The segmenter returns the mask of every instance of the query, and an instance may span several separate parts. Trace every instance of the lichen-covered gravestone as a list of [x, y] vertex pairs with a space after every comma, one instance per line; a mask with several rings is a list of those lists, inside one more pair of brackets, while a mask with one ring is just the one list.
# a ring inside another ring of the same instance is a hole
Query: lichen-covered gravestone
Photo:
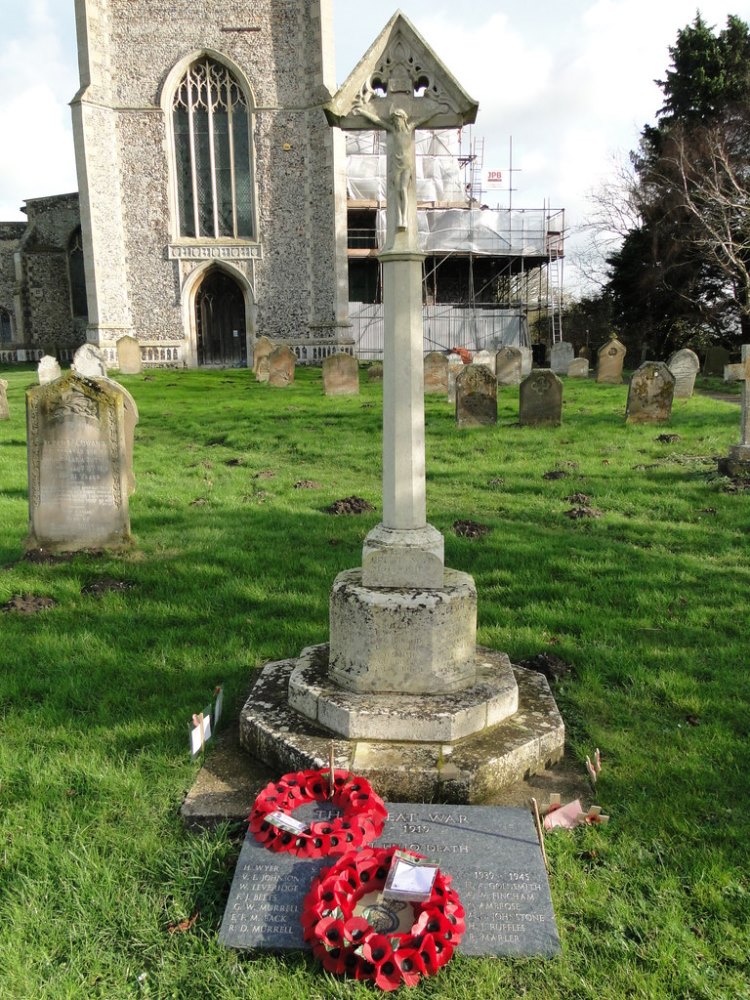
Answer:
[[27, 418], [30, 527], [28, 543], [30, 547], [69, 551], [122, 545], [129, 541], [130, 534], [123, 395], [104, 381], [86, 378], [71, 372], [55, 382], [30, 389], [26, 394]]
[[703, 374], [708, 375], [723, 376], [724, 368], [729, 363], [730, 359], [730, 353], [726, 348], [717, 346], [707, 348], [703, 369]]
[[46, 355], [41, 358], [38, 365], [37, 372], [38, 380], [40, 385], [45, 385], [61, 377], [62, 373], [60, 365], [56, 358], [50, 355]]
[[562, 341], [552, 345], [550, 349], [550, 368], [553, 373], [558, 374], [566, 374], [569, 366], [575, 357], [574, 349], [572, 344], [566, 341]]
[[606, 384], [621, 384], [624, 360], [627, 350], [623, 344], [617, 339], [611, 339], [599, 349], [596, 382]]
[[517, 385], [521, 383], [523, 357], [521, 352], [518, 348], [507, 346], [500, 349], [496, 355], [495, 373], [498, 385]]
[[269, 378], [269, 357], [278, 346], [267, 337], [262, 336], [255, 342], [253, 352], [253, 369], [255, 373], [257, 382], [268, 382]]
[[569, 365], [567, 371], [568, 378], [588, 378], [589, 374], [589, 363], [588, 358], [580, 357], [574, 359]]
[[75, 353], [71, 367], [72, 371], [83, 377], [92, 378], [107, 377], [107, 369], [106, 360], [103, 353], [97, 345], [87, 343], [79, 347]]
[[0, 420], [7, 420], [10, 418], [10, 414], [7, 399], [7, 388], [8, 384], [7, 380], [0, 379]]
[[268, 383], [273, 387], [285, 387], [294, 383], [296, 358], [291, 349], [285, 345], [277, 348], [268, 356], [269, 371], [268, 376]]
[[359, 391], [359, 371], [357, 359], [348, 353], [339, 353], [325, 358], [322, 367], [322, 373], [325, 396], [357, 395]]
[[689, 349], [682, 349], [675, 352], [669, 357], [667, 365], [675, 380], [674, 398], [692, 398], [695, 380], [700, 368], [700, 362], [696, 353]]
[[383, 365], [379, 362], [373, 362], [368, 368], [367, 373], [369, 382], [382, 382], [383, 378]]
[[532, 372], [520, 385], [519, 398], [519, 424], [523, 426], [559, 426], [562, 420], [562, 406], [563, 382], [550, 370], [541, 369]]
[[464, 367], [457, 377], [456, 388], [456, 422], [459, 427], [487, 426], [497, 424], [497, 382], [491, 370], [486, 366], [472, 364]]
[[118, 366], [120, 374], [141, 374], [143, 366], [140, 346], [136, 338], [129, 336], [123, 336], [117, 342], [116, 347], [118, 359]]
[[662, 423], [670, 420], [675, 383], [675, 379], [666, 364], [659, 362], [645, 362], [636, 370], [631, 380], [628, 395], [626, 414], [626, 423]]
[[430, 352], [425, 355], [424, 362], [424, 394], [448, 395], [448, 388], [449, 365], [447, 356], [440, 352]]
[[475, 352], [471, 363], [478, 365], [486, 365], [495, 374], [496, 355], [485, 349]]

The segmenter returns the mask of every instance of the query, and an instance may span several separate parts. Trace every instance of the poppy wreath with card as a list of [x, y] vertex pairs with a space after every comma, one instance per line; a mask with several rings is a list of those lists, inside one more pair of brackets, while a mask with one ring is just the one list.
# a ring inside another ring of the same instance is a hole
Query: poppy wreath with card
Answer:
[[[383, 800], [375, 793], [367, 780], [342, 770], [335, 770], [332, 796], [328, 771], [308, 770], [284, 775], [278, 782], [270, 784], [258, 795], [249, 818], [249, 828], [255, 839], [273, 851], [290, 853], [303, 858], [317, 858], [340, 854], [374, 841], [381, 833], [388, 814]], [[295, 809], [314, 802], [329, 804], [341, 810], [340, 815], [308, 824], [305, 832], [296, 834], [280, 828], [267, 820], [276, 811], [290, 816]]]
[[[363, 898], [383, 889], [397, 847], [387, 848], [366, 848], [340, 857], [332, 867], [322, 869], [304, 900], [302, 915], [303, 935], [326, 970], [338, 974], [346, 974], [360, 980], [372, 980], [381, 990], [392, 991], [403, 985], [415, 986], [421, 978], [433, 975], [450, 960], [465, 931], [464, 909], [456, 892], [451, 887], [451, 877], [438, 870], [427, 902], [398, 903], [395, 907], [414, 911], [399, 926], [411, 925], [407, 931], [395, 931], [388, 923], [388, 900], [379, 905], [363, 906]], [[383, 911], [387, 920], [382, 921], [375, 911]]]

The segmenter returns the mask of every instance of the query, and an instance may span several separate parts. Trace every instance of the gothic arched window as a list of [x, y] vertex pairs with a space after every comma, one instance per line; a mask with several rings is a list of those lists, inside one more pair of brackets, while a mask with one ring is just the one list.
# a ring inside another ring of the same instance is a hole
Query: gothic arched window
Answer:
[[68, 245], [68, 269], [72, 316], [78, 318], [88, 318], [88, 311], [81, 227], [78, 227], [72, 235]]
[[250, 131], [250, 108], [248, 98], [228, 67], [205, 55], [190, 66], [177, 87], [172, 105], [179, 235], [185, 237], [216, 239], [223, 238], [254, 238]]
[[12, 327], [10, 314], [8, 310], [4, 308], [0, 308], [0, 344], [8, 344], [12, 342]]

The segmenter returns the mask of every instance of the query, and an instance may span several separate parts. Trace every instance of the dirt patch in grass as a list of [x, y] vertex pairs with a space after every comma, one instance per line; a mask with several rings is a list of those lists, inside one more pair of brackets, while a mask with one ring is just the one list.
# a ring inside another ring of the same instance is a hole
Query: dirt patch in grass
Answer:
[[586, 493], [578, 492], [566, 497], [566, 501], [578, 507], [591, 507], [591, 499]]
[[276, 478], [276, 472], [272, 470], [262, 470], [255, 473], [252, 478], [260, 480], [268, 480]]
[[98, 597], [109, 592], [124, 592], [133, 589], [134, 585], [131, 581], [118, 580], [111, 578], [105, 578], [88, 584], [81, 589], [81, 594]]
[[573, 671], [572, 666], [564, 661], [554, 653], [542, 652], [520, 661], [518, 665], [522, 667], [542, 673], [548, 680], [553, 682], [558, 681], [570, 675]]
[[374, 511], [375, 509], [369, 502], [362, 498], [357, 496], [352, 496], [337, 500], [323, 510], [324, 512], [333, 515], [345, 515], [360, 514]]
[[318, 489], [322, 488], [322, 484], [314, 480], [300, 480], [293, 485], [293, 488], [298, 490], [301, 489], [305, 490], [312, 489]]
[[552, 481], [561, 479], [566, 477], [570, 474], [564, 470], [558, 469], [554, 470], [551, 470], [543, 474], [542, 477], [545, 480]]
[[235, 467], [240, 466], [244, 463], [241, 458], [233, 458], [226, 460], [224, 464], [229, 467]]
[[190, 506], [197, 507], [205, 506], [208, 502], [207, 498], [199, 497], [190, 502]]
[[472, 539], [479, 539], [489, 534], [491, 530], [489, 526], [470, 520], [457, 520], [452, 524], [452, 529], [457, 536]]
[[495, 477], [488, 481], [488, 486], [494, 489], [499, 489], [503, 487], [505, 481], [503, 477]]
[[85, 549], [72, 552], [64, 552], [54, 553], [42, 548], [36, 548], [28, 551], [23, 556], [21, 561], [37, 565], [51, 565], [61, 563], [70, 563], [77, 555], [83, 555], [93, 558], [100, 558], [104, 555], [104, 551], [99, 549]]
[[29, 615], [38, 613], [49, 609], [56, 606], [58, 602], [54, 598], [27, 594], [22, 595], [15, 595], [5, 604], [0, 609], [4, 612], [14, 612]]
[[679, 442], [681, 440], [681, 436], [678, 434], [672, 434], [665, 433], [658, 435], [654, 440], [658, 443], [667, 444], [671, 444]]

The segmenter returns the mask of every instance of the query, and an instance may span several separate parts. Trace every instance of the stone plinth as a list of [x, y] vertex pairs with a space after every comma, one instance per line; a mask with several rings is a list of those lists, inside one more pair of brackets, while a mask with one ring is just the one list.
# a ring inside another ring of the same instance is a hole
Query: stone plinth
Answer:
[[421, 528], [406, 530], [397, 530], [380, 524], [367, 535], [363, 546], [362, 565], [362, 582], [364, 586], [375, 588], [416, 588], [420, 589], [441, 588], [444, 582], [444, 539], [441, 533], [428, 524]]
[[491, 659], [473, 656], [476, 680], [469, 688], [453, 694], [391, 694], [387, 696], [351, 693], [332, 683], [328, 674], [329, 646], [325, 644], [303, 650], [292, 673], [289, 683], [289, 706], [302, 715], [348, 740], [388, 740], [430, 743], [452, 743], [504, 721], [515, 713], [518, 707], [518, 688], [509, 660], [501, 653]]
[[369, 588], [363, 585], [361, 569], [341, 572], [334, 582], [330, 600], [330, 679], [347, 691], [375, 693], [430, 694], [455, 692], [466, 688], [475, 682], [476, 590], [472, 578], [467, 574], [449, 569], [444, 569], [444, 583], [440, 588], [399, 590]]

